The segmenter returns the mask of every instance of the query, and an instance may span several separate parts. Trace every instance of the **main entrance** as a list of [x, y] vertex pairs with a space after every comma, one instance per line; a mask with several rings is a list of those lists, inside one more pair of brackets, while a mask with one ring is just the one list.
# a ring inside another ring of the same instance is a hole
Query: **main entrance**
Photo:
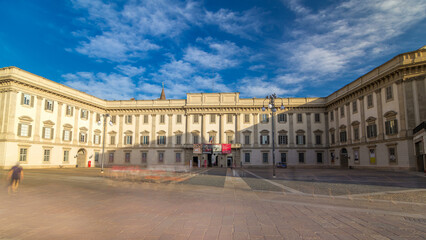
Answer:
[[347, 148], [343, 148], [342, 150], [341, 148], [340, 158], [341, 168], [347, 169], [348, 167], [348, 153], [346, 149]]
[[82, 168], [86, 167], [86, 163], [87, 151], [84, 149], [80, 149], [77, 153], [77, 160], [76, 167], [78, 167]]

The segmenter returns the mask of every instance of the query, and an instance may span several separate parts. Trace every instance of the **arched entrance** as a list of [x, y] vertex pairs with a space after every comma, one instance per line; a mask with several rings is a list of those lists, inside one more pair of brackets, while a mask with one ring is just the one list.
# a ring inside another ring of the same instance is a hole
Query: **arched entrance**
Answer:
[[77, 160], [76, 167], [78, 167], [83, 168], [87, 166], [86, 160], [87, 158], [87, 151], [84, 149], [80, 149], [77, 153]]
[[341, 168], [347, 169], [348, 167], [348, 153], [346, 149], [347, 148], [342, 148], [340, 154], [340, 158]]

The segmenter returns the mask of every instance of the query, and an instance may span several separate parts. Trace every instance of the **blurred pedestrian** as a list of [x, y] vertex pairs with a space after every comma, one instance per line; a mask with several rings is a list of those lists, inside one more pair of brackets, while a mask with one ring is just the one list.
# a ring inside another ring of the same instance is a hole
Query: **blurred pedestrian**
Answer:
[[19, 185], [20, 181], [23, 180], [23, 169], [18, 162], [15, 166], [12, 167], [8, 174], [8, 180], [10, 180], [10, 184], [8, 188], [8, 192], [9, 194], [14, 193], [16, 193]]

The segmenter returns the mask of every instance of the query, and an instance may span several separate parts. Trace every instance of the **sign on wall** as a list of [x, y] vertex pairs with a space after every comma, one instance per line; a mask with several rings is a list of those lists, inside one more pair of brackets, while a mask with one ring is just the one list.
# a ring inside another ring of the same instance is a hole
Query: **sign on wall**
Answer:
[[210, 144], [203, 144], [203, 153], [211, 154], [212, 152], [212, 145]]
[[222, 153], [222, 145], [220, 144], [214, 144], [212, 148], [213, 148], [213, 153]]
[[202, 154], [202, 144], [193, 144], [193, 154]]
[[370, 149], [370, 164], [376, 164], [375, 149]]
[[222, 154], [230, 154], [232, 153], [231, 148], [231, 144], [222, 144]]

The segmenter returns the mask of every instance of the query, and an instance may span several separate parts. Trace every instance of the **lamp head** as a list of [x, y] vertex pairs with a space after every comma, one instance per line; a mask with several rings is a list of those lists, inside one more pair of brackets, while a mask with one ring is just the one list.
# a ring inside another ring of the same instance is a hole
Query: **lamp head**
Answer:
[[284, 105], [281, 105], [280, 109], [283, 110], [285, 109]]
[[112, 126], [113, 126], [113, 122], [111, 121], [109, 121], [109, 125]]
[[262, 110], [263, 111], [267, 110], [266, 109], [263, 105]]
[[273, 108], [273, 105], [271, 103], [267, 106], [271, 109]]
[[101, 125], [101, 121], [98, 121], [97, 124], [99, 127]]

